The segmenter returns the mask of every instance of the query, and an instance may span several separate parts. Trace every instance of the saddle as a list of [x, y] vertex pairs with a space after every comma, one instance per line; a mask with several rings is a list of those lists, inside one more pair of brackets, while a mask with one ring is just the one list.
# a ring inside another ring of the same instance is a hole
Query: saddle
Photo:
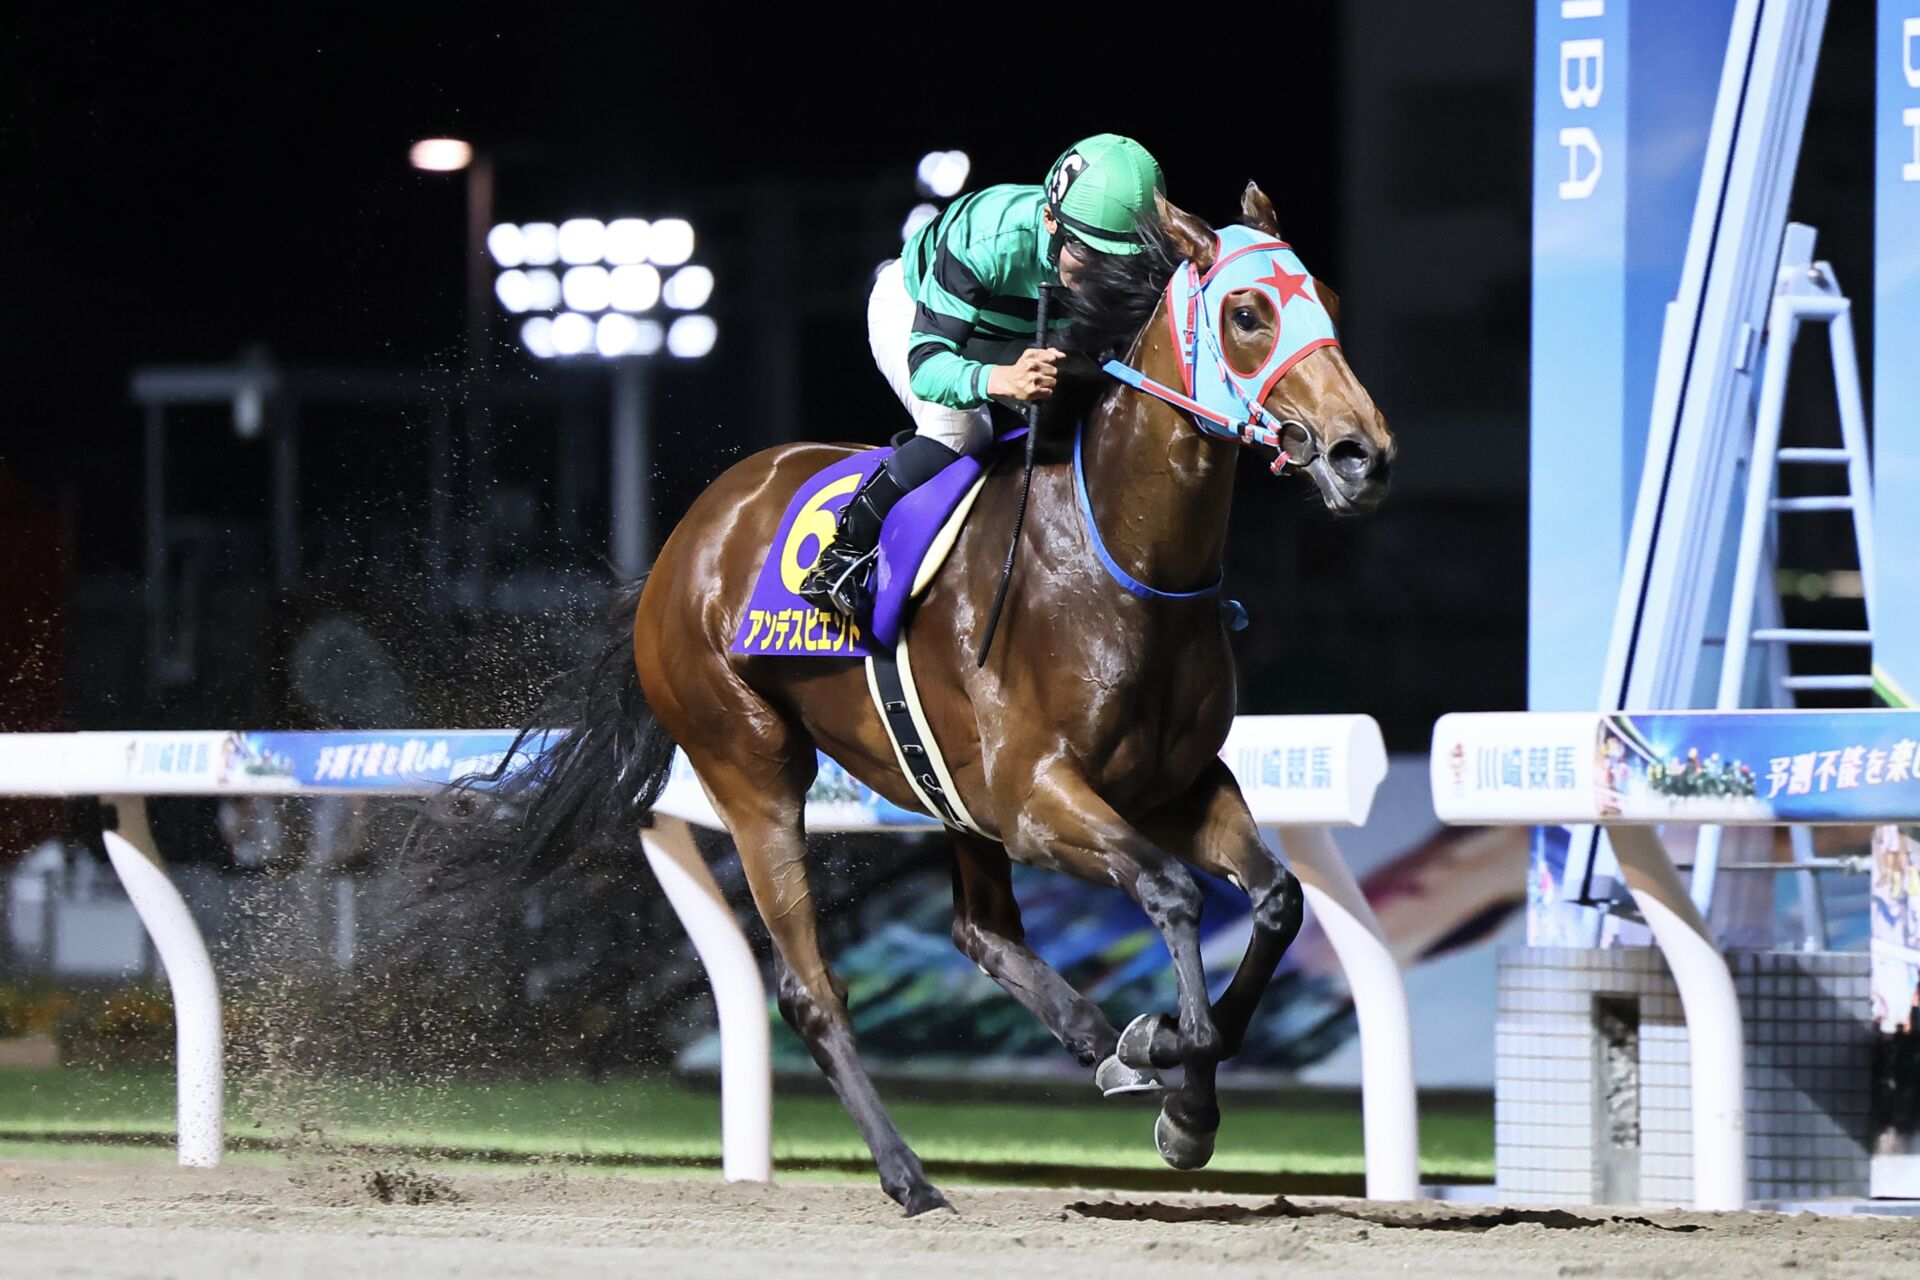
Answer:
[[960, 800], [920, 704], [905, 636], [907, 617], [947, 559], [1000, 452], [1025, 432], [1017, 430], [1000, 435], [980, 457], [961, 457], [898, 501], [882, 523], [875, 574], [871, 633], [835, 613], [818, 609], [796, 594], [801, 581], [835, 531], [839, 512], [892, 451], [869, 449], [835, 462], [808, 479], [791, 498], [764, 562], [731, 650], [737, 654], [864, 659], [870, 695], [895, 750], [896, 760], [925, 812], [952, 828], [985, 835]]
[[839, 513], [869, 475], [891, 455], [889, 448], [866, 449], [827, 466], [803, 483], [790, 500], [765, 559], [730, 651], [740, 654], [853, 659], [893, 650], [898, 645], [912, 606], [932, 582], [954, 546], [987, 475], [1000, 453], [1022, 433], [1017, 430], [1000, 435], [979, 457], [962, 456], [901, 499], [888, 514], [879, 539], [871, 633], [832, 612], [818, 609], [796, 594], [800, 583], [834, 533]]

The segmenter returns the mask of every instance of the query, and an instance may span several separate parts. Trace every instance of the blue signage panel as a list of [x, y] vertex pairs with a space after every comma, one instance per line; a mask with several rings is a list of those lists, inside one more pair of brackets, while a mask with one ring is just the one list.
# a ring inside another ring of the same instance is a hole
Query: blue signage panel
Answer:
[[1883, 698], [1894, 706], [1914, 706], [1920, 697], [1920, 502], [1913, 501], [1920, 488], [1920, 322], [1920, 0], [1880, 0], [1876, 45], [1875, 155], [1876, 159], [1873, 402], [1876, 576], [1873, 588], [1875, 673]]
[[1666, 308], [1678, 290], [1735, 0], [1693, 0], [1681, 5], [1607, 0], [1540, 0], [1537, 9], [1534, 148], [1529, 661], [1529, 706], [1535, 710], [1592, 709], [1600, 689], [1628, 534], [1640, 483]]

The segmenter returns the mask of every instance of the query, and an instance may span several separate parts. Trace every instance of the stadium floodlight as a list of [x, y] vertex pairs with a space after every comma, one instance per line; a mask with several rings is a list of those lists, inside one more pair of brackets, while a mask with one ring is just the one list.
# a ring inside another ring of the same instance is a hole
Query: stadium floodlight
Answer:
[[628, 264], [614, 267], [610, 274], [612, 308], [627, 312], [641, 312], [649, 310], [660, 300], [662, 290], [659, 272], [648, 264]]
[[553, 320], [551, 334], [556, 354], [564, 356], [581, 354], [592, 346], [595, 333], [595, 323], [586, 316], [575, 312], [564, 312]]
[[606, 358], [614, 358], [631, 354], [638, 340], [638, 324], [630, 315], [617, 311], [610, 311], [600, 317], [595, 327], [595, 348], [599, 355]]
[[409, 154], [411, 164], [416, 169], [429, 172], [452, 172], [466, 169], [474, 159], [472, 145], [464, 140], [440, 137], [423, 139], [413, 144]]
[[501, 304], [507, 311], [517, 314], [532, 310], [535, 290], [526, 272], [518, 269], [511, 269], [500, 273], [495, 282], [495, 292]]
[[570, 267], [562, 278], [562, 295], [567, 308], [582, 312], [598, 312], [607, 309], [610, 304], [612, 291], [610, 274], [604, 266], [596, 264]]
[[680, 269], [667, 281], [662, 291], [662, 297], [668, 306], [676, 310], [693, 311], [703, 307], [711, 297], [714, 281], [712, 272], [704, 266], [690, 265]]
[[667, 333], [667, 349], [673, 356], [683, 359], [696, 359], [707, 355], [716, 344], [717, 326], [710, 316], [698, 315], [686, 315], [675, 319]]
[[909, 239], [926, 224], [938, 216], [939, 209], [931, 203], [922, 203], [917, 205], [908, 213], [901, 227], [901, 237], [903, 242]]
[[550, 316], [540, 315], [528, 319], [520, 329], [522, 343], [531, 354], [542, 359], [550, 359], [558, 354], [553, 337], [554, 322]]
[[[623, 573], [638, 574], [646, 564], [646, 514], [650, 505], [647, 417], [649, 366], [664, 351], [681, 361], [695, 361], [711, 353], [717, 342], [717, 322], [700, 311], [712, 298], [716, 282], [711, 268], [691, 262], [697, 245], [694, 227], [684, 218], [572, 218], [562, 221], [495, 225], [472, 219], [474, 254], [483, 267], [489, 255], [498, 269], [493, 285], [501, 306], [518, 316], [520, 345], [535, 359], [565, 361], [583, 357], [607, 368], [611, 380], [610, 465], [608, 471], [611, 560]], [[664, 302], [677, 313], [668, 324], [644, 315]]]
[[523, 265], [524, 254], [518, 252], [509, 229], [493, 225], [494, 164], [491, 157], [466, 140], [448, 137], [428, 137], [412, 143], [408, 154], [414, 170], [442, 175], [464, 171], [466, 203], [465, 303], [466, 335], [464, 362], [470, 375], [482, 376], [490, 344], [489, 323], [492, 308], [486, 301], [490, 256], [499, 267], [509, 269]]
[[692, 257], [695, 246], [694, 228], [684, 219], [673, 218], [655, 221], [650, 229], [649, 259], [659, 266], [678, 266], [687, 262]]
[[606, 262], [614, 266], [644, 263], [649, 255], [651, 225], [646, 219], [622, 218], [606, 223], [603, 254]]
[[[712, 269], [690, 261], [696, 242], [694, 227], [684, 219], [578, 217], [559, 222], [500, 223], [487, 237], [487, 251], [500, 268], [493, 282], [501, 307], [522, 318], [518, 330], [525, 350], [538, 359], [586, 356], [617, 362], [667, 352], [682, 360], [699, 359], [714, 347], [718, 325], [701, 311], [711, 302], [716, 282]], [[641, 318], [663, 304], [680, 313], [669, 322]]]
[[530, 294], [529, 310], [553, 312], [561, 308], [562, 301], [562, 288], [559, 276], [552, 270], [541, 268], [524, 272], [528, 283]]
[[516, 224], [507, 223], [493, 226], [488, 233], [486, 242], [488, 250], [496, 265], [504, 269], [518, 268], [526, 264], [525, 240], [520, 228]]
[[560, 260], [569, 265], [599, 264], [603, 258], [606, 227], [598, 218], [573, 218], [560, 224], [557, 235]]
[[[537, 269], [529, 271], [514, 269], [502, 273], [497, 277], [495, 290], [500, 302], [510, 313], [520, 313], [557, 310], [561, 306], [563, 294], [560, 279], [551, 270]], [[597, 308], [578, 306], [579, 310], [592, 310]]]
[[554, 224], [547, 222], [527, 223], [520, 227], [523, 250], [523, 260], [526, 265], [541, 266], [551, 266], [559, 261], [558, 227]]
[[970, 159], [966, 152], [957, 150], [931, 152], [922, 157], [916, 170], [917, 184], [922, 194], [944, 199], [958, 194], [964, 187], [970, 172]]

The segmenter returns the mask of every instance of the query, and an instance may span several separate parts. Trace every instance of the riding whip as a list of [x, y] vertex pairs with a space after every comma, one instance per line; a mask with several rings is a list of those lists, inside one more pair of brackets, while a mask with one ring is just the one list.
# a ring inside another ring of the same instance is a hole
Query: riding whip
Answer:
[[[1009, 548], [976, 660], [976, 667], [983, 667], [991, 645], [1006, 597], [1022, 532], [1034, 472], [1039, 420], [1039, 402], [1030, 402], [1025, 408], [1027, 427], [1024, 479]], [[1051, 297], [1055, 285], [1043, 283], [1038, 294], [1036, 310], [1035, 344], [1043, 348], [1047, 346]]]

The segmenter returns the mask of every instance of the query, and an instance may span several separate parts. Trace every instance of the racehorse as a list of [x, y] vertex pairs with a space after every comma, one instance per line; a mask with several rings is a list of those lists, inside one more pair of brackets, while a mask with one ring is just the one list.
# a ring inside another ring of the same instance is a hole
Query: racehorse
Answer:
[[[999, 466], [987, 477], [962, 536], [910, 620], [911, 662], [929, 726], [977, 831], [954, 831], [954, 940], [959, 949], [1040, 1020], [1110, 1093], [1158, 1086], [1157, 1068], [1183, 1068], [1154, 1125], [1160, 1154], [1177, 1169], [1205, 1165], [1219, 1125], [1215, 1067], [1236, 1051], [1272, 974], [1301, 925], [1302, 891], [1259, 832], [1220, 751], [1236, 710], [1235, 674], [1217, 587], [1228, 537], [1237, 443], [1276, 446], [1336, 513], [1370, 510], [1384, 496], [1394, 445], [1383, 418], [1330, 336], [1307, 344], [1245, 401], [1239, 423], [1192, 400], [1196, 353], [1212, 353], [1245, 378], [1269, 365], [1298, 307], [1323, 306], [1322, 331], [1331, 335], [1339, 300], [1293, 265], [1267, 197], [1252, 183], [1243, 194], [1241, 238], [1276, 255], [1271, 275], [1219, 298], [1198, 290], [1233, 258], [1212, 227], [1162, 200], [1144, 253], [1094, 263], [1070, 299], [1069, 347], [1092, 356], [1122, 355], [1134, 381], [1108, 381], [1078, 424], [1073, 467], [1054, 456], [1035, 471], [1016, 582], [987, 662], [975, 659], [1021, 497], [1018, 470]], [[778, 1003], [860, 1128], [885, 1189], [910, 1215], [947, 1205], [888, 1116], [856, 1050], [843, 987], [821, 955], [806, 865], [803, 805], [822, 750], [891, 802], [919, 809], [857, 662], [731, 653], [749, 596], [790, 500], [807, 479], [860, 447], [806, 443], [775, 447], [742, 460], [709, 485], [664, 544], [640, 592], [630, 625], [543, 714], [541, 727], [569, 730], [525, 775], [521, 819], [500, 841], [501, 860], [524, 878], [551, 873], [591, 839], [631, 841], [666, 779], [677, 743], [730, 831], [776, 953]], [[1056, 869], [1130, 894], [1167, 942], [1176, 978], [1178, 1014], [1142, 1015], [1121, 1032], [1026, 944], [1010, 878], [1010, 861]], [[1209, 1004], [1197, 931], [1201, 894], [1183, 862], [1234, 882], [1251, 899], [1252, 939], [1221, 999]], [[1181, 309], [1173, 284], [1184, 277], [1194, 300]]]

